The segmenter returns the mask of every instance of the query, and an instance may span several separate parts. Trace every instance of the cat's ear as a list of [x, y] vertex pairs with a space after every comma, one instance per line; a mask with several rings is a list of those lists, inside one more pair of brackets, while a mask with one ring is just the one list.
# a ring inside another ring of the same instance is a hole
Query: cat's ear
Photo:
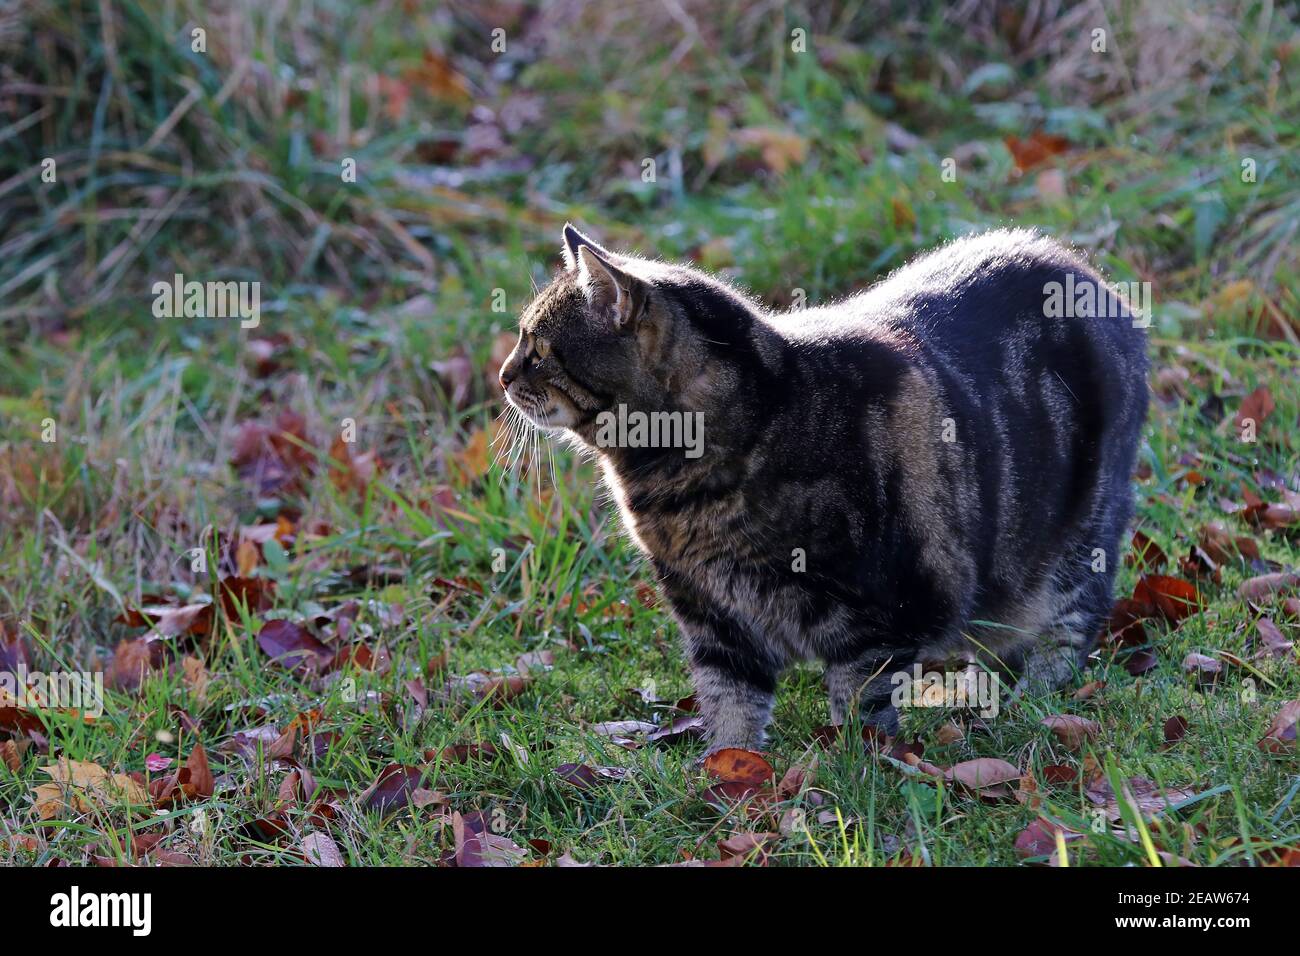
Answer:
[[563, 254], [565, 262], [566, 271], [573, 271], [579, 267], [579, 249], [584, 246], [590, 247], [600, 256], [607, 261], [611, 261], [615, 257], [589, 237], [580, 232], [571, 224], [566, 222], [563, 229]]
[[594, 313], [600, 318], [607, 320], [615, 330], [624, 330], [634, 323], [641, 313], [645, 304], [648, 288], [644, 281], [629, 274], [598, 254], [593, 246], [583, 244], [576, 253], [579, 283]]

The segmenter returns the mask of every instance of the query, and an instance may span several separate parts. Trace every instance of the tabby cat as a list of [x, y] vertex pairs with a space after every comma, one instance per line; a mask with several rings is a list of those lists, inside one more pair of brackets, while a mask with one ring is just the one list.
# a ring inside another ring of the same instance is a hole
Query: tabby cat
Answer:
[[[499, 375], [509, 401], [533, 423], [595, 452], [631, 539], [647, 555], [682, 634], [711, 749], [762, 746], [780, 673], [795, 660], [824, 661], [832, 721], [839, 724], [855, 713], [889, 733], [898, 730], [890, 678], [917, 662], [981, 652], [1014, 668], [1026, 687], [1058, 687], [1081, 668], [1108, 613], [1122, 535], [1134, 509], [1131, 480], [1147, 403], [1145, 334], [1111, 287], [1075, 253], [1030, 230], [1000, 230], [957, 240], [917, 259], [873, 287], [836, 304], [775, 314], [724, 282], [689, 267], [612, 253], [568, 224], [563, 231], [564, 268], [522, 314], [519, 341]], [[646, 440], [646, 430], [608, 428], [614, 415], [702, 423], [702, 449]], [[1048, 318], [1045, 290], [1068, 279], [1074, 290], [1086, 289], [1105, 317]]]

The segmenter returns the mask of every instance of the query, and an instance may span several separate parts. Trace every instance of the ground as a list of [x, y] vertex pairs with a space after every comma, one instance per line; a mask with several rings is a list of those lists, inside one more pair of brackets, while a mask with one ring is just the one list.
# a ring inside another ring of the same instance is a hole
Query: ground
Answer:
[[[1300, 690], [1296, 592], [1257, 579], [1300, 565], [1297, 117], [1295, 25], [1268, 4], [1210, 3], [1197, 17], [1144, 4], [1078, 7], [1040, 23], [980, 2], [918, 15], [905, 5], [621, 4], [313, 4], [314, 17], [177, 4], [160, 17], [131, 3], [32, 10], [2, 34], [0, 197], [0, 670], [104, 672], [104, 712], [0, 705], [0, 863], [415, 864], [503, 862], [1021, 865], [1029, 863], [1238, 865], [1296, 861], [1300, 844], [1295, 728]], [[701, 767], [675, 630], [589, 465], [561, 447], [501, 430], [495, 376], [519, 311], [557, 265], [564, 220], [620, 246], [717, 270], [776, 309], [849, 295], [949, 236], [992, 225], [1034, 225], [1083, 249], [1115, 281], [1151, 282], [1152, 411], [1140, 459], [1136, 542], [1120, 575], [1118, 614], [1090, 669], [1060, 695], [1023, 699], [985, 720], [961, 708], [910, 708], [896, 742], [830, 734], [820, 673], [800, 667], [782, 682], [766, 761], [735, 754]], [[261, 318], [158, 316], [152, 287], [174, 277], [260, 282]]]

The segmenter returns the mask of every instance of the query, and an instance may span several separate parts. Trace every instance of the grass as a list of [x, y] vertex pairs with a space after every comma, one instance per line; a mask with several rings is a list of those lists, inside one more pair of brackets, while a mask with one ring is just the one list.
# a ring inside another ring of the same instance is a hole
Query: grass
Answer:
[[[690, 687], [672, 626], [588, 466], [560, 448], [529, 447], [510, 468], [491, 379], [493, 347], [558, 261], [559, 225], [571, 218], [605, 240], [716, 268], [776, 306], [846, 296], [948, 236], [996, 224], [1031, 223], [1085, 248], [1114, 279], [1153, 282], [1153, 405], [1139, 482], [1139, 527], [1176, 562], [1211, 522], [1256, 540], [1261, 562], [1300, 565], [1295, 525], [1260, 530], [1220, 504], [1297, 491], [1297, 100], [1293, 25], [1265, 3], [1221, 3], [1169, 24], [1145, 5], [1082, 6], [1040, 23], [998, 15], [992, 4], [921, 14], [887, 4], [626, 6], [444, 7], [412, 14], [401, 4], [317, 4], [315, 20], [178, 3], [156, 17], [145, 6], [60, 3], [1, 24], [0, 137], [0, 622], [37, 669], [97, 670], [146, 631], [118, 619], [140, 604], [219, 601], [241, 528], [286, 520], [293, 544], [245, 548], [245, 570], [276, 585], [272, 606], [215, 613], [209, 634], [168, 637], [143, 681], [118, 680], [98, 720], [45, 711], [35, 733], [0, 710], [0, 736], [15, 744], [0, 773], [0, 863], [133, 861], [128, 834], [161, 836], [150, 857], [213, 864], [303, 864], [305, 835], [327, 833], [349, 865], [439, 863], [457, 848], [450, 812], [481, 818], [536, 859], [643, 865], [719, 857], [719, 840], [786, 827], [771, 864], [1019, 865], [1015, 838], [1041, 813], [1088, 833], [1068, 848], [1070, 864], [1265, 864], [1300, 843], [1296, 757], [1256, 746], [1281, 704], [1300, 697], [1295, 655], [1254, 661], [1257, 617], [1300, 637], [1280, 597], [1248, 604], [1235, 589], [1263, 568], [1232, 560], [1203, 589], [1205, 609], [1177, 625], [1147, 623], [1157, 666], [1135, 678], [1108, 646], [1076, 685], [1105, 681], [1096, 694], [1026, 700], [982, 724], [963, 711], [911, 709], [903, 730], [935, 765], [995, 756], [1034, 776], [1044, 803], [982, 799], [857, 746], [813, 742], [828, 716], [817, 670], [799, 667], [782, 683], [768, 756], [778, 772], [813, 765], [802, 789], [753, 813], [717, 809], [692, 739], [626, 750], [592, 728], [605, 720], [667, 721]], [[202, 744], [216, 778], [215, 792], [150, 810], [84, 794], [42, 819], [32, 794], [60, 755], [157, 782]], [[272, 663], [256, 638], [267, 617], [314, 623], [356, 600], [350, 637], [388, 662], [305, 675]], [[1093, 805], [1076, 784], [1047, 784], [1059, 765], [1201, 794], [1158, 820], [1093, 832]], [[149, 288], [174, 274], [262, 282], [262, 326], [218, 318], [154, 319]], [[300, 444], [281, 442], [299, 480], [277, 487], [231, 465], [243, 428], [301, 414]], [[509, 668], [539, 650], [554, 654], [509, 700], [440, 694], [448, 677]], [[420, 803], [381, 813], [365, 792], [391, 764], [419, 768]], [[313, 732], [293, 753], [320, 791], [305, 801], [269, 741], [295, 721]], [[1066, 151], [1021, 173], [1005, 136], [1063, 135]], [[345, 418], [380, 462], [372, 475], [329, 454]], [[1277, 405], [1245, 445], [1231, 418], [1259, 385]], [[1040, 720], [1067, 712], [1097, 721], [1095, 739], [1069, 749]], [[1189, 652], [1244, 659], [1203, 689], [1183, 671]], [[626, 768], [624, 778], [579, 789], [554, 773], [564, 763]], [[236, 756], [237, 733], [270, 727], [260, 753]], [[444, 747], [491, 742], [496, 753], [460, 763]], [[1087, 52], [1093, 23], [1107, 25], [1113, 55]], [[1184, 716], [1187, 736], [1165, 748], [1164, 722]], [[206, 23], [208, 52], [190, 50], [190, 28]], [[810, 53], [790, 51], [790, 29], [807, 28]], [[40, 183], [40, 158], [57, 159], [58, 182]], [[507, 29], [507, 53], [490, 51], [492, 26]], [[190, 548], [206, 547], [207, 571], [191, 571]], [[1130, 595], [1140, 569], [1124, 568], [1119, 596]], [[146, 771], [148, 754], [173, 757], [170, 769]], [[353, 185], [338, 175], [350, 155], [361, 173]], [[944, 158], [957, 158], [957, 181], [942, 180]], [[1256, 181], [1242, 182], [1241, 159], [1255, 160]]]

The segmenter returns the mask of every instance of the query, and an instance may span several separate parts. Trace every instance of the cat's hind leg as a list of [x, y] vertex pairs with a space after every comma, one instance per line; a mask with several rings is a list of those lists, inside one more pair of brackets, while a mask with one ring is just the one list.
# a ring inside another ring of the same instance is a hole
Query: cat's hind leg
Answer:
[[840, 726], [856, 713], [864, 725], [874, 726], [888, 735], [896, 735], [899, 730], [899, 714], [893, 700], [896, 684], [894, 675], [908, 670], [915, 656], [909, 653], [905, 658], [876, 650], [848, 660], [833, 660], [827, 662], [825, 677], [829, 699], [831, 722]]
[[1109, 610], [1109, 581], [1098, 575], [1078, 578], [1075, 587], [1061, 595], [1061, 601], [1039, 634], [1027, 640], [1022, 647], [1019, 667], [1019, 678], [1012, 695], [1050, 693], [1068, 684], [1086, 668], [1088, 657], [1095, 645]]

